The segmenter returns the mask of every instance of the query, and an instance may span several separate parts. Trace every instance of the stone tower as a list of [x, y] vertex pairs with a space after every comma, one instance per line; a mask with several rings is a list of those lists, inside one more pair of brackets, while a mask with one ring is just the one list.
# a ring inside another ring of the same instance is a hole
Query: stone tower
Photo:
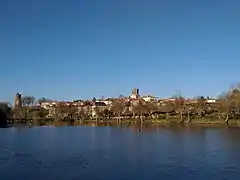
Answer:
[[15, 95], [15, 99], [14, 106], [16, 108], [18, 108], [22, 106], [21, 95], [22, 94], [18, 93]]
[[135, 88], [132, 90], [131, 98], [139, 98], [140, 97], [139, 93], [139, 89]]

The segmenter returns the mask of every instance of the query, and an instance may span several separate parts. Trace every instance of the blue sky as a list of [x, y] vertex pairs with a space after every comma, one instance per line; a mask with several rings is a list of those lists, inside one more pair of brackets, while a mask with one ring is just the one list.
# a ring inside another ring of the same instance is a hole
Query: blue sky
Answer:
[[215, 96], [228, 88], [232, 84], [239, 82], [240, 73], [239, 69], [240, 65], [240, 0], [203, 0], [199, 1], [189, 0], [77, 0], [0, 0], [0, 53], [1, 69], [0, 74], [2, 81], [0, 97], [1, 101], [12, 101], [15, 93], [20, 91], [24, 95], [32, 95], [38, 97], [46, 97], [59, 100], [85, 99], [94, 97], [128, 95], [133, 87], [139, 87], [141, 95], [149, 93], [162, 97], [171, 96], [178, 92], [187, 97], [193, 97], [199, 95]]

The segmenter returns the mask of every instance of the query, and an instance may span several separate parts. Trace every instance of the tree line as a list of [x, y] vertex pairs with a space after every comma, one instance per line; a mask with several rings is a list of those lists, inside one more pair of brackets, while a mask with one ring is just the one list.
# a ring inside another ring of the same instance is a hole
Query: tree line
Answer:
[[[59, 104], [55, 107], [53, 112], [35, 105], [40, 104], [50, 99], [45, 98], [41, 98], [37, 100], [32, 96], [24, 96], [22, 99], [22, 106], [18, 108], [12, 108], [5, 104], [0, 104], [0, 116], [1, 120], [11, 119], [15, 121], [24, 122], [35, 121], [39, 122], [52, 121], [61, 121], [70, 122], [90, 120], [102, 121], [107, 120], [126, 121], [124, 120], [144, 122], [149, 122], [154, 120], [175, 121], [179, 123], [189, 123], [200, 120], [204, 122], [218, 120], [227, 123], [232, 120], [240, 120], [240, 86], [236, 86], [235, 88], [232, 88], [226, 92], [220, 95], [214, 103], [208, 103], [203, 96], [198, 97], [194, 103], [192, 103], [180, 96], [174, 96], [175, 102], [164, 102], [164, 103], [152, 101], [153, 102], [145, 102], [142, 98], [137, 99], [135, 104], [125, 101], [125, 98], [118, 98], [113, 100], [111, 105], [107, 105], [104, 107], [95, 106], [95, 117], [92, 116], [92, 108], [91, 103], [83, 108], [81, 108], [71, 105], [68, 106]], [[91, 102], [96, 101], [95, 97]]]

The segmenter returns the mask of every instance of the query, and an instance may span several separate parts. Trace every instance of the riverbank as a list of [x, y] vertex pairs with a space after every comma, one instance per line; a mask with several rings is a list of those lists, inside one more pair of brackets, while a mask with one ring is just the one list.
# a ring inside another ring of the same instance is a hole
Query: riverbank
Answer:
[[140, 120], [136, 119], [121, 120], [119, 121], [106, 119], [108, 120], [84, 120], [72, 122], [68, 121], [50, 121], [38, 120], [32, 121], [25, 123], [16, 123], [19, 124], [27, 124], [31, 126], [69, 126], [67, 125], [74, 126], [130, 126], [134, 125], [153, 126], [161, 126], [165, 127], [174, 126], [192, 126], [213, 127], [222, 127], [227, 126], [236, 127], [240, 127], [240, 120], [231, 120], [227, 123], [223, 120], [208, 119], [200, 120], [201, 119], [190, 121], [192, 122], [186, 121], [181, 122], [179, 119], [171, 119], [165, 120], [167, 119], [162, 119], [146, 120], [141, 122]]

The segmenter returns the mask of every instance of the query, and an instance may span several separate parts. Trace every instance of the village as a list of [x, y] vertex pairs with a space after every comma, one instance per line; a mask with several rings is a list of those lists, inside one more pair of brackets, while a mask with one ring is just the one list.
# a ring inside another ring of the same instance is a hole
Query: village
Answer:
[[[134, 112], [133, 107], [138, 105], [140, 101], [145, 104], [150, 103], [154, 104], [159, 107], [167, 105], [169, 103], [174, 103], [177, 99], [177, 97], [168, 98], [164, 99], [158, 99], [157, 97], [150, 95], [140, 97], [139, 89], [135, 88], [136, 89], [133, 89], [130, 96], [128, 97], [121, 96], [117, 98], [110, 98], [102, 99], [104, 98], [97, 99], [93, 98], [92, 100], [82, 101], [84, 100], [76, 100], [67, 102], [49, 101], [41, 102], [39, 105], [40, 107], [48, 110], [49, 111], [49, 115], [53, 115], [57, 113], [57, 107], [62, 106], [70, 106], [77, 107], [78, 111], [86, 113], [94, 117], [98, 116], [98, 112], [99, 113], [106, 111], [110, 111], [116, 104], [117, 103], [121, 103], [124, 107], [121, 114], [128, 112], [128, 114]], [[186, 102], [190, 104], [194, 104], [198, 103], [198, 99], [187, 99]], [[215, 103], [217, 99], [206, 99], [206, 103]]]
[[[198, 104], [200, 99], [185, 99], [181, 97], [174, 97], [163, 99], [158, 99], [157, 97], [150, 95], [144, 96], [140, 96], [139, 89], [135, 88], [132, 91], [129, 97], [121, 96], [117, 98], [102, 98], [98, 99], [94, 98], [91, 100], [56, 101], [46, 99], [46, 98], [39, 99], [39, 102], [36, 104], [33, 97], [22, 97], [21, 94], [17, 93], [15, 99], [14, 109], [16, 110], [25, 107], [36, 109], [41, 108], [47, 111], [47, 117], [55, 117], [61, 114], [65, 114], [66, 117], [68, 117], [69, 111], [74, 111], [74, 114], [77, 114], [82, 117], [87, 118], [99, 118], [106, 117], [111, 118], [114, 116], [120, 118], [129, 117], [134, 115], [134, 119], [137, 116], [148, 116], [147, 115], [154, 117], [158, 114], [162, 114], [171, 113], [176, 110], [176, 105], [178, 106], [189, 105]], [[201, 100], [204, 100], [204, 103], [208, 104], [212, 104], [216, 102], [216, 99], [209, 99], [211, 98], [204, 99], [204, 97], [200, 97]], [[66, 113], [62, 112], [66, 111]]]
[[48, 121], [55, 122], [79, 122], [94, 121], [101, 122], [99, 121], [129, 122], [142, 122], [181, 123], [210, 123], [215, 122], [228, 124], [230, 119], [233, 123], [240, 118], [240, 92], [238, 88], [233, 89], [223, 96], [216, 99], [201, 96], [189, 99], [177, 95], [169, 98], [160, 98], [150, 95], [141, 96], [138, 88], [134, 88], [128, 97], [122, 95], [116, 98], [94, 98], [90, 100], [57, 101], [44, 98], [37, 99], [32, 96], [23, 96], [19, 93], [16, 94], [13, 107], [9, 108], [5, 118], [15, 123], [18, 122], [44, 122]]

